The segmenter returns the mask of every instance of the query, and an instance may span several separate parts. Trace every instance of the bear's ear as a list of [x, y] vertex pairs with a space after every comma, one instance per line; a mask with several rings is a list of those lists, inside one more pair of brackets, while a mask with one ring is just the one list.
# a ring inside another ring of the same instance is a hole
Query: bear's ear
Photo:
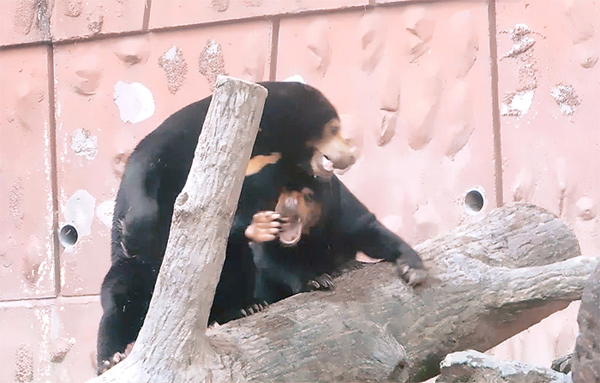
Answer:
[[305, 85], [307, 84], [303, 77], [297, 74], [295, 74], [283, 80], [283, 82], [297, 82]]
[[302, 194], [304, 198], [305, 202], [310, 202], [314, 201], [314, 194], [313, 190], [307, 187], [304, 187], [301, 191]]

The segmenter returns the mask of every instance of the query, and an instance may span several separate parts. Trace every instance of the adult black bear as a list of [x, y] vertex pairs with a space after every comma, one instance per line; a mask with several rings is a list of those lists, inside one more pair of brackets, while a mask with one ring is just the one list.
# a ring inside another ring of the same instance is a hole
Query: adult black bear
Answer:
[[[209, 320], [222, 323], [240, 316], [243, 308], [259, 306], [263, 299], [272, 302], [306, 289], [330, 287], [330, 280], [319, 278], [319, 273], [331, 273], [360, 250], [374, 257], [399, 262], [403, 265], [403, 277], [411, 282], [410, 270], [422, 271], [422, 263], [417, 254], [397, 236], [385, 229], [333, 174], [333, 168], [346, 168], [355, 162], [353, 148], [340, 136], [340, 124], [336, 111], [320, 92], [308, 86], [297, 83], [262, 82], [269, 92], [228, 241], [227, 253], [220, 280], [216, 290]], [[116, 201], [112, 235], [112, 265], [102, 284], [101, 299], [104, 311], [98, 334], [98, 374], [120, 361], [126, 346], [135, 340], [144, 320], [167, 244], [175, 199], [185, 184], [204, 119], [211, 100], [207, 98], [184, 108], [170, 117], [153, 132], [141, 141], [132, 154], [126, 167]], [[288, 209], [300, 212], [282, 225], [278, 218], [284, 214], [274, 211], [283, 195], [283, 200], [296, 199], [302, 207]], [[282, 253], [277, 244], [282, 241], [295, 246], [284, 250], [296, 255], [295, 259], [266, 264]], [[288, 288], [293, 284], [284, 278], [288, 269], [290, 277], [300, 280], [300, 287]], [[249, 241], [264, 247], [262, 253], [250, 250]], [[261, 283], [266, 280], [275, 283], [255, 286], [256, 275]], [[255, 259], [261, 268], [257, 275]]]
[[[116, 199], [111, 240], [111, 266], [101, 286], [101, 300], [104, 313], [100, 323], [98, 335], [98, 372], [101, 373], [115, 363], [128, 344], [135, 340], [145, 317], [167, 244], [175, 200], [185, 184], [211, 97], [186, 106], [172, 115], [139, 143], [129, 158]], [[304, 84], [291, 82], [262, 82], [268, 91], [259, 130], [247, 171], [248, 179], [259, 177], [260, 170], [267, 164], [277, 162], [278, 167], [296, 172], [301, 168], [305, 174], [330, 177], [334, 168], [346, 168], [355, 162], [353, 148], [339, 135], [339, 120], [336, 110], [318, 90]], [[244, 234], [249, 225], [264, 231], [260, 224], [251, 225], [253, 213], [237, 214], [232, 227], [222, 279], [217, 288], [210, 320], [224, 321], [235, 317], [233, 313], [246, 306], [256, 303], [253, 298], [254, 267]], [[270, 221], [266, 226], [278, 232], [279, 223]], [[240, 201], [261, 200], [255, 192], [250, 197]], [[262, 208], [258, 207], [239, 209], [243, 211]], [[275, 187], [265, 184], [263, 190]], [[237, 270], [252, 270], [238, 274]]]
[[[403, 278], [411, 285], [422, 283], [426, 277], [422, 262], [418, 254], [399, 237], [383, 226], [376, 218], [345, 186], [337, 177], [333, 176], [329, 180], [322, 178], [314, 178], [303, 181], [299, 177], [280, 194], [278, 202], [274, 210], [292, 221], [283, 225], [288, 227], [279, 236], [279, 241], [274, 240], [261, 242], [257, 241], [251, 244], [257, 275], [255, 286], [255, 299], [270, 304], [297, 293], [317, 289], [328, 289], [333, 287], [331, 275], [339, 274], [341, 270], [353, 263], [357, 252], [361, 251], [374, 258], [389, 261], [395, 261]], [[262, 172], [273, 172], [277, 165], [269, 165]]]

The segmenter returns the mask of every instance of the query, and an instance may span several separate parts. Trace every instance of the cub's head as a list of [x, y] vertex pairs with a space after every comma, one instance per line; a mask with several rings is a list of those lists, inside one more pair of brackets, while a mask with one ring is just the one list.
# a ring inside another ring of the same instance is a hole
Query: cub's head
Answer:
[[268, 88], [268, 93], [261, 122], [261, 130], [255, 145], [255, 154], [262, 154], [281, 153], [281, 157], [284, 161], [298, 164], [314, 175], [328, 178], [332, 176], [335, 169], [345, 169], [354, 164], [356, 160], [356, 149], [343, 136], [339, 117], [334, 107], [320, 91], [308, 85], [296, 82], [269, 82], [261, 84]]
[[275, 209], [285, 220], [281, 231], [279, 234], [279, 239], [282, 244], [286, 246], [293, 246], [297, 244], [303, 234], [308, 234], [311, 228], [319, 221], [321, 214], [321, 205], [313, 199], [313, 191], [308, 188], [304, 188], [300, 191], [289, 191], [284, 189], [280, 195]]

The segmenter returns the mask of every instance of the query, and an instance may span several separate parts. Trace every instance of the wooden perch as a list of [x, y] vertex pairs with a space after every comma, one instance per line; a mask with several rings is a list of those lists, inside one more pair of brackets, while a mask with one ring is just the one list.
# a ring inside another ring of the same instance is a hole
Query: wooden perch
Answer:
[[126, 360], [92, 381], [97, 382], [178, 382], [219, 381], [230, 381], [231, 377], [226, 370], [222, 375], [217, 373], [221, 365], [220, 360], [208, 344], [204, 330], [207, 322], [215, 290], [224, 261], [228, 234], [239, 197], [244, 176], [257, 132], [267, 94], [265, 87], [220, 75], [202, 130], [189, 176], [184, 188], [176, 200], [169, 241], [146, 319], [131, 353]]
[[569, 228], [552, 214], [538, 207], [527, 205], [514, 205], [495, 210], [476, 223], [463, 226], [420, 245], [417, 249], [437, 281], [427, 288], [414, 290], [402, 283], [393, 265], [386, 263], [365, 266], [337, 279], [335, 291], [300, 294], [273, 305], [264, 312], [208, 331], [209, 340], [234, 377], [254, 381], [381, 381], [389, 379], [400, 381], [421, 381], [439, 374], [439, 362], [449, 353], [469, 349], [485, 351], [580, 298], [586, 281], [597, 263], [597, 258], [581, 257], [578, 242]]
[[515, 361], [502, 361], [485, 354], [471, 350], [450, 354], [442, 361], [441, 370], [441, 376], [436, 379], [436, 383], [479, 383], [484, 382], [507, 383], [572, 383], [571, 379], [565, 374], [560, 373], [548, 368], [538, 367]]

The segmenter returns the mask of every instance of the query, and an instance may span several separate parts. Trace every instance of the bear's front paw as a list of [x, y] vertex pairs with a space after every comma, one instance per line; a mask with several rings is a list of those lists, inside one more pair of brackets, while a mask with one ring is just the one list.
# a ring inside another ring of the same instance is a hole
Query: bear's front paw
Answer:
[[116, 365], [121, 362], [130, 354], [132, 349], [135, 342], [131, 342], [126, 348], [123, 352], [116, 352], [110, 359], [102, 361], [98, 368], [98, 376], [104, 373]]
[[334, 284], [331, 276], [325, 273], [307, 282], [307, 286], [309, 291], [322, 290], [330, 290], [334, 288]]
[[417, 269], [411, 267], [405, 263], [398, 263], [397, 266], [399, 272], [401, 276], [404, 280], [410, 286], [415, 286], [423, 284], [428, 278], [428, 272], [424, 269]]
[[254, 214], [251, 224], [246, 229], [244, 233], [249, 240], [256, 243], [260, 243], [272, 241], [276, 239], [282, 229], [282, 223], [286, 220], [280, 216], [282, 215], [273, 211], [263, 211]]

